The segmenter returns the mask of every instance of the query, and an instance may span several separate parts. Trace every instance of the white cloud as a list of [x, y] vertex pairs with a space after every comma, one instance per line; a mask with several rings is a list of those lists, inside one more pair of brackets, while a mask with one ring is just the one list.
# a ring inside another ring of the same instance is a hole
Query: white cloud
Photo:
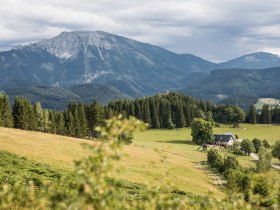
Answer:
[[280, 0], [274, 0], [231, 0], [137, 0], [121, 0], [117, 1], [109, 0], [30, 0], [1, 0], [0, 15], [0, 50], [11, 48], [13, 44], [30, 42], [58, 35], [61, 31], [86, 30], [103, 30], [164, 47], [179, 53], [192, 53], [215, 60], [225, 60], [240, 55], [244, 53], [261, 49], [272, 49], [279, 47]]

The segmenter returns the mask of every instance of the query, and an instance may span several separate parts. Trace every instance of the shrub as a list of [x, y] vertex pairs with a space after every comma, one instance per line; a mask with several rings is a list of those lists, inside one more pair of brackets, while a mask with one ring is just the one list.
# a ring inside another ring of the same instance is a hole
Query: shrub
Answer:
[[264, 172], [268, 171], [271, 167], [271, 164], [272, 156], [270, 152], [264, 149], [261, 149], [259, 153], [259, 159], [256, 163], [256, 167], [258, 172]]
[[267, 149], [271, 148], [270, 147], [270, 145], [267, 140], [263, 140], [262, 142], [262, 146]]
[[256, 153], [258, 153], [262, 146], [262, 144], [261, 140], [260, 140], [256, 138], [255, 137], [252, 141], [252, 142], [254, 146], [254, 150], [255, 148]]
[[218, 150], [214, 149], [210, 149], [207, 154], [207, 160], [210, 166], [214, 168], [219, 168], [222, 164], [222, 160], [223, 160], [221, 155], [219, 154]]
[[240, 148], [240, 142], [236, 141], [235, 141], [231, 147], [232, 153], [236, 155], [244, 155], [244, 153]]
[[224, 171], [226, 171], [230, 169], [238, 169], [240, 167], [239, 164], [238, 160], [233, 156], [229, 156], [225, 158], [224, 161]]
[[226, 171], [225, 175], [227, 179], [227, 184], [229, 188], [230, 189], [234, 191], [240, 192], [247, 193], [248, 189], [249, 190], [251, 182], [251, 178], [249, 174], [243, 172], [243, 171], [235, 169], [230, 169]]
[[280, 161], [280, 141], [277, 141], [273, 147], [272, 154], [272, 155], [274, 158], [278, 158]]
[[258, 194], [262, 196], [268, 196], [270, 193], [270, 187], [268, 183], [268, 180], [264, 177], [260, 176], [256, 178], [254, 182], [253, 192], [254, 194]]
[[250, 155], [253, 151], [254, 153], [254, 146], [252, 142], [248, 139], [244, 139], [241, 143], [241, 150], [244, 151], [245, 154], [248, 155]]

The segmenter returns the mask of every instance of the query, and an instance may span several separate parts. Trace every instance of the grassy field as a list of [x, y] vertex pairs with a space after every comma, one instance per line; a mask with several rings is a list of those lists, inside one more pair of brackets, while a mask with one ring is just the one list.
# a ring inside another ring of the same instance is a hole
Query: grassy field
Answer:
[[[117, 166], [117, 172], [113, 175], [122, 179], [126, 179], [131, 182], [156, 185], [164, 181], [172, 183], [175, 187], [181, 190], [199, 195], [206, 195], [210, 190], [218, 197], [223, 197], [223, 191], [217, 187], [204, 171], [197, 167], [196, 161], [206, 161], [206, 153], [198, 150], [198, 146], [193, 144], [191, 141], [190, 129], [169, 130], [148, 130], [142, 133], [136, 133], [132, 144], [124, 147], [125, 156]], [[81, 146], [81, 142], [90, 142], [84, 140], [42, 133], [24, 131], [20, 130], [4, 128], [0, 128], [0, 146], [1, 150], [5, 150], [52, 166], [61, 169], [68, 170], [72, 170], [74, 165], [73, 161], [81, 158], [89, 153]], [[254, 138], [267, 139], [271, 144], [280, 138], [280, 127], [276, 125], [253, 125], [243, 124], [241, 129], [234, 129], [227, 125], [215, 129], [215, 133], [221, 133], [232, 132], [242, 138]], [[247, 167], [254, 166], [254, 162], [248, 157], [240, 157], [239, 159], [242, 165]], [[278, 171], [272, 170], [271, 175], [277, 176]]]
[[[223, 197], [223, 192], [214, 185], [213, 181], [208, 178], [207, 174], [200, 169], [196, 167], [196, 164], [185, 157], [168, 152], [156, 151], [151, 147], [142, 147], [142, 145], [136, 143], [125, 147], [124, 148], [125, 155], [122, 161], [118, 164], [115, 176], [122, 179], [126, 179], [131, 182], [146, 184], [156, 185], [163, 182], [171, 182], [176, 188], [187, 192], [191, 192], [198, 195], [207, 195], [210, 190], [218, 197]], [[60, 169], [69, 170], [73, 169], [73, 161], [81, 158], [88, 153], [81, 145], [82, 142], [89, 142], [77, 139], [43, 133], [31, 132], [13, 129], [4, 128], [0, 128], [0, 148], [7, 151], [47, 164]], [[141, 134], [138, 132], [137, 136]]]

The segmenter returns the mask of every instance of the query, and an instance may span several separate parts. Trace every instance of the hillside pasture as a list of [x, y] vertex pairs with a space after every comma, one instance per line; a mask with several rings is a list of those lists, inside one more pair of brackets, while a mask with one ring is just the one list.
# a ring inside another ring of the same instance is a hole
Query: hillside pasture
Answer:
[[[209, 179], [208, 175], [202, 170], [196, 166], [196, 163], [185, 157], [168, 151], [157, 151], [152, 147], [147, 147], [136, 144], [124, 146], [124, 157], [116, 166], [115, 177], [135, 183], [156, 186], [163, 183], [168, 183], [180, 190], [193, 193], [197, 195], [207, 195], [211, 191], [218, 197], [223, 197], [224, 193], [215, 184], [213, 180]], [[50, 165], [50, 166], [70, 171], [74, 169], [74, 161], [80, 159], [90, 153], [81, 146], [82, 143], [93, 143], [93, 141], [89, 141], [49, 134], [5, 128], [0, 128], [0, 148], [35, 161]], [[137, 135], [141, 135], [139, 132]], [[191, 147], [197, 147], [192, 145]]]
[[[199, 146], [194, 144], [191, 140], [191, 131], [188, 127], [183, 129], [165, 130], [148, 130], [144, 132], [136, 132], [135, 137], [131, 145], [124, 146], [124, 157], [116, 166], [115, 177], [135, 183], [156, 186], [163, 183], [168, 183], [180, 190], [193, 193], [197, 195], [206, 195], [211, 191], [218, 197], [223, 197], [224, 193], [222, 189], [216, 185], [214, 180], [197, 165], [198, 162], [207, 161], [207, 153], [203, 152]], [[1, 150], [5, 150], [27, 158], [31, 160], [46, 164], [56, 168], [71, 171], [74, 169], [74, 161], [80, 159], [90, 153], [81, 146], [82, 143], [97, 143], [93, 141], [85, 140], [43, 133], [34, 132], [5, 128], [0, 128], [0, 146]], [[239, 129], [232, 128], [232, 125], [223, 125], [219, 128], [215, 128], [214, 133], [221, 134], [228, 132], [232, 132], [237, 135], [242, 139], [249, 138], [249, 139], [258, 138], [262, 140], [265, 139], [271, 144], [280, 139], [280, 129], [279, 125], [257, 125], [241, 124]], [[254, 167], [255, 164], [250, 157], [244, 156], [237, 157], [243, 167]]]
[[275, 105], [280, 103], [280, 100], [279, 99], [271, 98], [259, 98], [259, 99], [255, 105], [256, 109], [261, 110], [263, 106], [263, 105], [267, 104], [270, 105], [275, 106]]

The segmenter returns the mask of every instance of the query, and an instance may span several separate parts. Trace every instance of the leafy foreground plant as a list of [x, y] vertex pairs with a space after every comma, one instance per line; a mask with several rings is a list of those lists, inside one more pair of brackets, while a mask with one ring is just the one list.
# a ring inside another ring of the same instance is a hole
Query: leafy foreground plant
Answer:
[[[102, 128], [95, 128], [100, 135], [100, 141], [84, 145], [92, 154], [76, 163], [76, 169], [74, 174], [68, 173], [58, 177], [57, 181], [53, 180], [49, 181], [38, 181], [39, 179], [33, 178], [26, 184], [23, 182], [7, 182], [2, 188], [0, 192], [0, 209], [101, 209], [200, 209], [257, 209], [261, 208], [257, 197], [252, 197], [252, 200], [245, 202], [241, 194], [234, 194], [221, 201], [210, 197], [201, 198], [193, 196], [177, 190], [171, 187], [170, 183], [162, 183], [162, 186], [154, 187], [146, 186], [142, 188], [138, 194], [130, 199], [124, 196], [123, 188], [139, 188], [139, 186], [127, 186], [119, 180], [112, 178], [115, 162], [121, 159], [122, 155], [121, 146], [127, 139], [131, 139], [134, 131], [138, 129], [141, 130], [145, 129], [147, 125], [134, 118], [124, 119], [120, 116], [107, 121], [106, 126]], [[4, 172], [12, 176], [16, 172], [10, 169]], [[47, 169], [38, 172], [37, 174], [46, 173]]]

